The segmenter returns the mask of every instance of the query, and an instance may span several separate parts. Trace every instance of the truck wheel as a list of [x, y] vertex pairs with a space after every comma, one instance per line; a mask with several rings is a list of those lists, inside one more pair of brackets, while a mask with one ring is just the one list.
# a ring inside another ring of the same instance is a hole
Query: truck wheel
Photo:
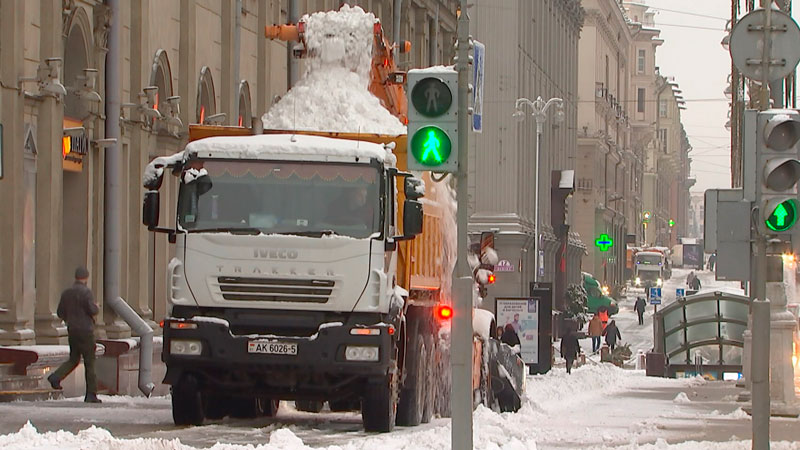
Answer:
[[359, 404], [358, 399], [349, 398], [346, 398], [329, 402], [329, 407], [332, 412], [344, 412], [351, 411], [359, 409]]
[[397, 397], [398, 383], [396, 373], [390, 373], [378, 383], [368, 383], [365, 388], [361, 408], [364, 427], [366, 432], [389, 432], [393, 431], [395, 425], [397, 414]]
[[228, 415], [230, 409], [230, 405], [227, 398], [224, 396], [216, 394], [204, 394], [202, 394], [203, 411], [206, 418], [213, 420], [219, 420]]
[[239, 419], [248, 419], [257, 417], [264, 413], [263, 404], [261, 399], [254, 397], [235, 397], [230, 400], [230, 416]]
[[184, 376], [175, 384], [171, 387], [172, 407], [172, 414], [175, 425], [202, 425], [204, 418], [202, 400], [198, 388], [197, 380], [191, 376]]
[[296, 409], [299, 411], [309, 412], [314, 413], [318, 413], [322, 410], [324, 402], [320, 401], [310, 400], [295, 400]]
[[404, 386], [400, 394], [400, 400], [397, 409], [397, 425], [406, 426], [415, 426], [421, 424], [426, 397], [427, 385], [431, 383], [426, 378], [426, 366], [425, 361], [427, 357], [426, 348], [424, 338], [418, 335], [414, 339], [414, 345], [406, 355], [405, 366], [407, 370]]
[[427, 336], [425, 340], [428, 351], [425, 360], [425, 374], [424, 378], [425, 382], [425, 398], [421, 421], [423, 423], [429, 423], [433, 415], [435, 406], [434, 404], [436, 392], [436, 383], [438, 379], [434, 375], [435, 365], [436, 363], [434, 357], [436, 352], [434, 344], [434, 340], [432, 336]]
[[256, 399], [261, 403], [261, 414], [266, 417], [275, 417], [279, 409], [280, 404], [280, 400], [276, 400], [267, 398]]

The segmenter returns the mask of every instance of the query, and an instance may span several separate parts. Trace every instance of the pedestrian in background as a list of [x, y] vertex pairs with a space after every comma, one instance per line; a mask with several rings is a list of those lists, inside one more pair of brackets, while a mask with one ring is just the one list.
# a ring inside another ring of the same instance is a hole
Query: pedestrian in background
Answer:
[[520, 345], [520, 341], [516, 331], [511, 323], [505, 325], [505, 329], [501, 338], [501, 341], [506, 344], [513, 348], [514, 347]]
[[592, 318], [588, 324], [588, 334], [592, 340], [592, 352], [595, 353], [600, 349], [601, 343], [601, 337], [603, 329], [603, 325], [600, 318], [599, 314], [594, 314]]
[[644, 298], [640, 296], [638, 296], [633, 309], [637, 312], [638, 316], [638, 324], [643, 326], [643, 318], [646, 307], [646, 302]]
[[699, 278], [698, 277], [694, 277], [690, 285], [690, 287], [692, 290], [699, 291], [701, 287], [701, 283]]
[[616, 325], [614, 320], [611, 320], [603, 331], [603, 336], [605, 336], [606, 343], [613, 352], [616, 345], [618, 339], [621, 340], [621, 335]]
[[603, 306], [600, 306], [597, 310], [597, 314], [599, 315], [600, 319], [603, 328], [604, 330], [607, 325], [609, 320], [609, 316], [607, 307]]
[[57, 310], [57, 315], [66, 322], [68, 329], [68, 341], [70, 349], [69, 359], [47, 378], [53, 389], [62, 389], [60, 381], [76, 368], [83, 356], [85, 371], [86, 387], [85, 402], [92, 403], [102, 403], [97, 396], [97, 386], [95, 370], [95, 348], [96, 344], [94, 334], [95, 316], [100, 312], [93, 295], [87, 284], [89, 273], [85, 267], [78, 267], [75, 272], [75, 283], [62, 293]]
[[572, 366], [578, 355], [579, 345], [577, 335], [574, 330], [570, 328], [565, 336], [562, 337], [560, 345], [560, 351], [562, 356], [566, 362], [566, 371], [570, 375]]

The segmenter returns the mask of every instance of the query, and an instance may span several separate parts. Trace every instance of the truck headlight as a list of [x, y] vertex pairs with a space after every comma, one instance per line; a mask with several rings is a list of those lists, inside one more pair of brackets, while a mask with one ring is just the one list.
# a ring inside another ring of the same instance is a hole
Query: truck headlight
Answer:
[[641, 285], [641, 281], [640, 277], [636, 277], [635, 282], [636, 286], [640, 286]]
[[202, 342], [198, 340], [190, 340], [174, 339], [170, 341], [170, 354], [179, 355], [197, 356], [202, 354]]
[[658, 287], [659, 286], [662, 286], [663, 282], [661, 278], [658, 278], [656, 283]]
[[345, 359], [348, 361], [370, 361], [374, 362], [379, 360], [379, 348], [376, 346], [346, 346]]

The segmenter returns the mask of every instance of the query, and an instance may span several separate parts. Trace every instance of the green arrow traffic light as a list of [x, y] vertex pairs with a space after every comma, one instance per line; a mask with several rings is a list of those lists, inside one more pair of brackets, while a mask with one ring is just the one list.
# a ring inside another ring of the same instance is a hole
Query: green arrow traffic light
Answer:
[[781, 232], [787, 231], [794, 226], [797, 221], [797, 208], [795, 200], [789, 199], [778, 204], [772, 211], [765, 221], [766, 226], [772, 231]]
[[411, 142], [412, 156], [420, 163], [427, 166], [434, 167], [446, 162], [451, 153], [452, 147], [450, 139], [446, 133], [438, 127], [432, 126], [426, 126], [416, 131], [413, 136]]

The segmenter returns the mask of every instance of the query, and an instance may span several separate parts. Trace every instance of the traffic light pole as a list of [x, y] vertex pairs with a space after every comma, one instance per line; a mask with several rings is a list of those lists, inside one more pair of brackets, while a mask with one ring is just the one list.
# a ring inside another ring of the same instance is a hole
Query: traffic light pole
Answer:
[[[766, 236], [756, 227], [756, 242], [755, 271], [756, 279], [754, 284], [755, 294], [755, 299], [752, 304], [753, 321], [751, 367], [752, 387], [751, 391], [752, 399], [752, 450], [767, 450], [770, 446], [769, 440], [770, 430], [770, 382], [769, 378], [770, 326], [770, 306], [766, 296], [767, 265], [766, 248]], [[771, 24], [771, 0], [765, 8], [764, 35], [764, 44], [762, 50], [762, 86], [760, 110], [765, 110], [769, 108], [768, 80], [772, 53]], [[762, 207], [762, 187], [760, 182], [756, 190], [758, 208]], [[761, 211], [758, 211], [758, 219], [755, 223], [760, 221]]]
[[467, 227], [468, 223], [468, 192], [467, 175], [468, 171], [469, 105], [469, 22], [466, 0], [460, 0], [460, 13], [457, 30], [458, 42], [456, 68], [458, 75], [458, 169], [456, 173], [457, 191], [457, 262], [453, 276], [454, 310], [451, 333], [451, 448], [457, 450], [473, 449], [472, 402], [472, 334], [472, 279], [467, 261], [468, 247]]
[[770, 304], [766, 297], [767, 260], [766, 253], [766, 238], [762, 235], [758, 234], [756, 238], [755, 273], [756, 279], [753, 284], [755, 299], [752, 303], [752, 337], [751, 374], [752, 422], [752, 448], [756, 450], [769, 449], [770, 421], [770, 384], [769, 375], [770, 353]]

